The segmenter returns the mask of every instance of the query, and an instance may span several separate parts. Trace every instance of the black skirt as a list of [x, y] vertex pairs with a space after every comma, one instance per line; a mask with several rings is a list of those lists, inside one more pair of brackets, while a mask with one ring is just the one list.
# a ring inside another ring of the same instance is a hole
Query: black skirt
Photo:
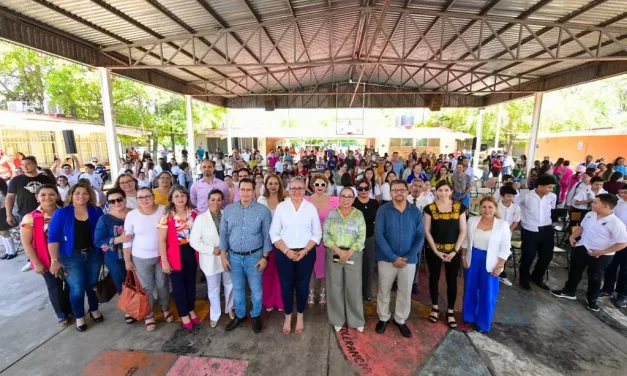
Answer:
[[3, 207], [1, 210], [0, 208], [0, 231], [7, 231], [16, 226], [12, 226], [7, 223], [7, 218], [6, 211]]

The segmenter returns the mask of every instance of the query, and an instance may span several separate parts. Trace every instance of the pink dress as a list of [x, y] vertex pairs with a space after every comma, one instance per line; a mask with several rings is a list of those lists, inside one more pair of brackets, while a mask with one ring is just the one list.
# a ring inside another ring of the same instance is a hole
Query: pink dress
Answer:
[[562, 202], [565, 200], [567, 193], [569, 189], [568, 185], [572, 175], [573, 175], [573, 172], [569, 167], [561, 166], [562, 168], [558, 173], [563, 175], [562, 176], [560, 180], [560, 188], [561, 186], [559, 201]]
[[[325, 278], [326, 274], [325, 265], [326, 251], [325, 247], [322, 241], [316, 248], [316, 260], [314, 266], [314, 272], [317, 279]], [[330, 210], [331, 210], [339, 206], [339, 197], [333, 196], [329, 198], [329, 203], [328, 207], [324, 210], [319, 212], [320, 221], [323, 228], [324, 222]], [[304, 197], [307, 201], [311, 201], [311, 197], [309, 196]]]

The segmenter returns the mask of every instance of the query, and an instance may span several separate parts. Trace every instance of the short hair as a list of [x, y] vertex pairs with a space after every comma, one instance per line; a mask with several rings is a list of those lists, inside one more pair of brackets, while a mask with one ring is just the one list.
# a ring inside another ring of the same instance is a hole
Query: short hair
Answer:
[[616, 182], [623, 177], [623, 175], [622, 173], [618, 171], [614, 171], [610, 176], [609, 181], [612, 182]]
[[344, 190], [346, 190], [350, 191], [354, 199], [355, 197], [355, 192], [354, 192], [352, 187], [346, 186], [348, 187], [343, 187], [340, 192], [340, 196], [341, 194]]
[[618, 198], [614, 195], [609, 193], [604, 193], [596, 196], [602, 204], [607, 205], [613, 210], [616, 206], [618, 202]]
[[108, 199], [110, 195], [116, 194], [120, 194], [123, 198], [126, 198], [126, 194], [125, 193], [122, 189], [113, 187], [115, 188], [108, 189], [106, 193], [106, 198]]
[[255, 189], [256, 185], [256, 183], [253, 179], [249, 178], [244, 178], [239, 180], [239, 187], [240, 189], [243, 183], [248, 183], [252, 184], [252, 188]]
[[328, 178], [322, 173], [316, 173], [310, 178], [311, 182], [315, 182], [317, 180], [322, 180], [326, 183], [328, 184], [329, 182]]
[[201, 161], [201, 166], [205, 161], [210, 162], [215, 168], [215, 162], [212, 160], [206, 158]]
[[247, 172], [247, 173], [250, 177], [251, 173], [251, 171], [247, 168], [240, 168], [242, 169], [238, 170], [238, 174], [242, 172], [243, 171]]
[[85, 164], [84, 166], [91, 169], [95, 169], [95, 166], [93, 164], [89, 163]]
[[503, 175], [502, 176], [502, 181], [505, 180], [513, 180], [513, 176], [509, 174], [505, 174]]
[[596, 176], [594, 177], [590, 180], [591, 185], [592, 184], [599, 182], [603, 183], [605, 181], [600, 177]]
[[29, 160], [36, 164], [37, 166], [37, 161], [35, 157], [31, 155], [27, 156], [26, 156], [22, 158], [22, 162], [25, 161]]
[[513, 195], [517, 195], [518, 193], [514, 187], [510, 185], [504, 185], [499, 189], [500, 196], [503, 196], [509, 194]]
[[212, 195], [217, 194], [219, 194], [220, 195], [222, 199], [224, 199], [224, 195], [222, 191], [218, 189], [212, 189], [208, 194], [208, 200]]
[[405, 180], [399, 179], [395, 179], [397, 180], [393, 180], [390, 184], [390, 187], [401, 184], [402, 185], [407, 189], [409, 188], [407, 182]]
[[627, 184], [625, 184], [619, 189], [622, 190], [627, 190]]
[[551, 175], [541, 175], [540, 177], [539, 175], [536, 181], [536, 185], [538, 186], [555, 185], [555, 181], [553, 176]]
[[72, 168], [72, 166], [71, 165], [66, 163], [67, 164], [64, 164], [60, 167], [65, 168], [67, 165], [67, 167]]

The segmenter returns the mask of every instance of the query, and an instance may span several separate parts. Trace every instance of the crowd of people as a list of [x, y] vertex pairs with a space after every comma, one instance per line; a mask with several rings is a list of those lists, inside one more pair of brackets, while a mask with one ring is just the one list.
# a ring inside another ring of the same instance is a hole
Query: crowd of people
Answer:
[[[197, 269], [201, 269], [207, 282], [211, 327], [216, 327], [223, 312], [230, 317], [225, 329], [231, 332], [250, 316], [254, 333], [262, 331], [261, 311], [279, 310], [284, 313], [283, 333], [303, 333], [305, 308], [317, 305], [326, 308], [329, 324], [339, 331], [344, 325], [362, 332], [365, 326], [364, 301], [372, 301], [376, 277], [377, 333], [383, 333], [392, 322], [406, 338], [413, 335], [406, 323], [411, 310], [411, 296], [418, 291], [418, 265], [422, 257], [427, 264], [432, 323], [440, 322], [439, 280], [444, 268], [446, 295], [445, 323], [452, 328], [459, 326], [454, 315], [459, 271], [464, 269], [463, 320], [482, 332], [490, 331], [501, 283], [511, 286], [504, 269], [511, 252], [511, 236], [519, 231], [522, 242], [519, 285], [529, 291], [532, 284], [549, 291], [544, 277], [554, 254], [554, 213], [559, 204], [580, 216], [568, 240], [573, 248], [568, 279], [563, 289], [550, 291], [556, 297], [573, 299], [584, 270], [588, 268], [587, 309], [598, 311], [597, 297], [616, 293], [615, 305], [627, 307], [627, 193], [627, 186], [622, 181], [625, 159], [619, 158], [610, 166], [587, 159], [571, 171], [569, 161], [535, 161], [528, 178], [523, 155], [514, 163], [506, 153], [487, 156], [485, 166], [501, 183], [495, 194], [479, 198], [476, 213], [469, 210], [475, 173], [470, 165], [471, 155], [465, 150], [448, 155], [411, 152], [403, 159], [398, 152], [381, 156], [373, 149], [340, 151], [329, 148], [275, 148], [264, 157], [257, 151], [235, 149], [228, 157], [218, 149], [212, 154], [200, 147], [195, 154], [198, 170], [191, 172], [186, 149], [180, 164], [164, 150], [157, 162], [129, 148], [120, 173], [106, 191], [97, 159], [82, 166], [75, 155], [46, 169], [40, 169], [34, 156], [21, 156], [19, 163], [0, 154], [0, 188], [4, 210], [0, 210], [0, 230], [6, 250], [4, 260], [15, 257], [15, 247], [8, 231], [19, 224], [22, 242], [31, 268], [43, 277], [60, 326], [70, 325], [73, 316], [77, 331], [87, 330], [84, 300], [87, 295], [89, 315], [96, 324], [103, 321], [94, 290], [104, 263], [120, 293], [127, 271], [134, 271], [150, 297], [151, 313], [143, 321], [148, 332], [156, 329], [155, 308], [158, 299], [165, 322], [172, 322], [171, 295], [183, 328], [190, 330], [200, 322], [195, 307]], [[389, 307], [393, 289], [397, 291], [393, 315]], [[124, 317], [126, 324], [137, 322], [132, 316]], [[248, 311], [246, 293], [253, 304]]]

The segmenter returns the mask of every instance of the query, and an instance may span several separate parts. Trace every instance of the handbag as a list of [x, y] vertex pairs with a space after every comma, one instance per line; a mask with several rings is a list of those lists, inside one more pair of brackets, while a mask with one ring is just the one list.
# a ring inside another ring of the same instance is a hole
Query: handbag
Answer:
[[137, 320], [142, 320], [151, 313], [151, 307], [148, 293], [143, 288], [135, 272], [136, 271], [127, 271], [126, 278], [117, 305], [117, 307], [127, 315]]
[[94, 287], [95, 293], [97, 297], [99, 304], [106, 303], [110, 301], [114, 297], [118, 291], [112, 276], [110, 272], [105, 274], [104, 262], [101, 268], [100, 278]]

